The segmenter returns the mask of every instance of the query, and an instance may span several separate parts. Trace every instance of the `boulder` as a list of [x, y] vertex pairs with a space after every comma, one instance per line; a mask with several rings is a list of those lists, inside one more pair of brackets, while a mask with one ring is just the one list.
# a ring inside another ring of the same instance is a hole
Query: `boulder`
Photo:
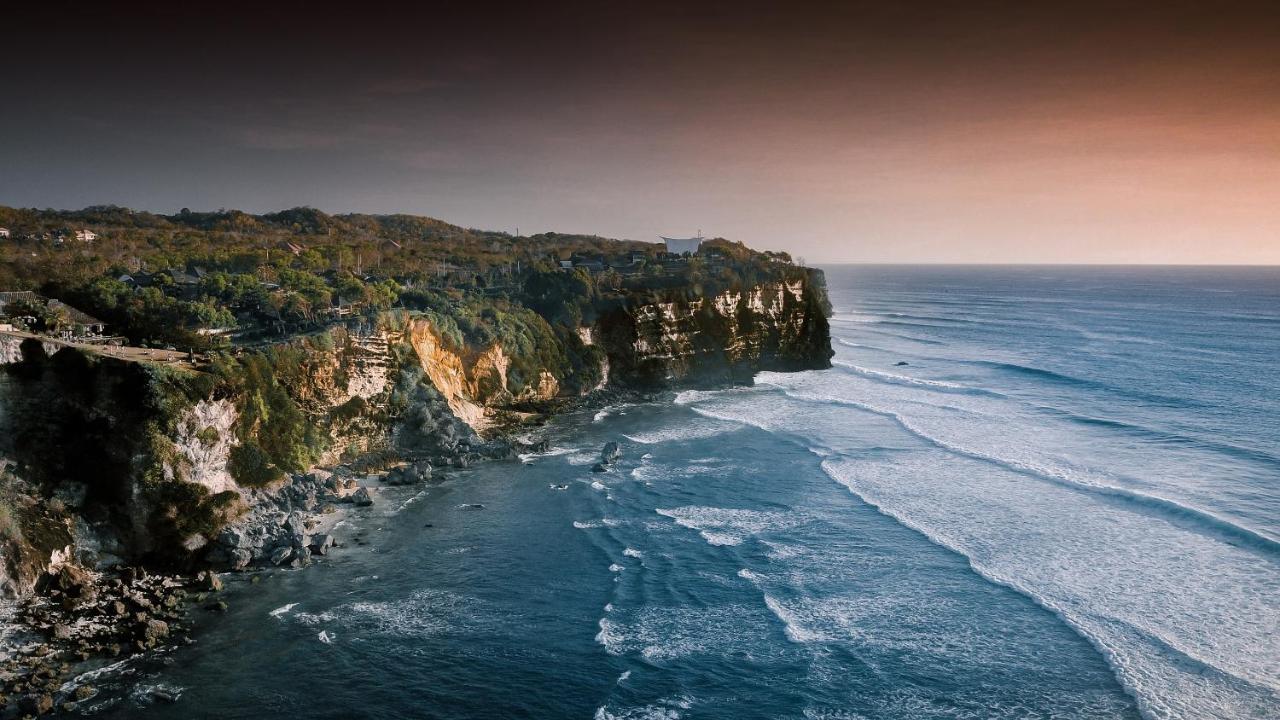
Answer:
[[592, 472], [600, 473], [604, 473], [609, 471], [609, 465], [603, 462], [600, 462], [595, 464], [592, 468]]
[[195, 587], [199, 590], [209, 592], [217, 592], [223, 590], [223, 582], [216, 574], [210, 571], [202, 571], [196, 575]]
[[360, 487], [352, 496], [352, 501], [355, 505], [363, 507], [370, 506], [373, 504], [373, 498], [367, 487]]
[[252, 540], [248, 535], [243, 528], [230, 526], [223, 528], [220, 532], [217, 539], [218, 543], [229, 548], [247, 548], [252, 546]]
[[55, 570], [46, 574], [42, 587], [43, 591], [51, 593], [55, 591], [64, 596], [86, 602], [90, 602], [96, 598], [96, 589], [91, 575], [83, 569], [69, 563], [63, 563]]
[[285, 531], [289, 539], [295, 542], [299, 539], [307, 534], [307, 530], [304, 516], [300, 513], [292, 513], [285, 521], [283, 525]]
[[46, 694], [33, 694], [24, 696], [20, 700], [19, 706], [22, 712], [33, 715], [42, 715], [50, 713], [53, 710], [54, 702], [51, 696]]
[[146, 640], [152, 642], [156, 642], [167, 637], [169, 633], [169, 629], [168, 624], [161, 620], [153, 619], [148, 619], [141, 629], [142, 637]]
[[270, 562], [274, 565], [281, 565], [290, 559], [293, 555], [293, 547], [284, 546], [275, 549], [270, 556]]
[[313, 536], [311, 544], [311, 550], [317, 555], [325, 556], [334, 543], [334, 539], [332, 535], [325, 533], [319, 535]]
[[611, 464], [622, 458], [622, 453], [619, 444], [613, 440], [604, 445], [601, 454], [602, 461], [606, 464]]

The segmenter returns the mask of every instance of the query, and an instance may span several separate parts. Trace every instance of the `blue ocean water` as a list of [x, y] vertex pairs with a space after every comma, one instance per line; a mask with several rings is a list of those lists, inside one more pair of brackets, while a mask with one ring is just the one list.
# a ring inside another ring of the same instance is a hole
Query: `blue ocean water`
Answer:
[[[110, 670], [94, 681], [134, 693], [100, 710], [119, 717], [508, 718], [1275, 718], [1280, 712], [1280, 269], [828, 267], [836, 366], [829, 371], [760, 375], [754, 388], [678, 394], [677, 401], [619, 407], [557, 419], [546, 431], [555, 450], [526, 461], [485, 465], [428, 488], [388, 488], [375, 508], [354, 512], [339, 530], [348, 545], [314, 568], [273, 573], [256, 586], [233, 578], [229, 614], [207, 624], [194, 646]], [[589, 472], [602, 443], [619, 440], [626, 456], [610, 474]], [[151, 704], [144, 690], [155, 683], [183, 689], [178, 704]]]

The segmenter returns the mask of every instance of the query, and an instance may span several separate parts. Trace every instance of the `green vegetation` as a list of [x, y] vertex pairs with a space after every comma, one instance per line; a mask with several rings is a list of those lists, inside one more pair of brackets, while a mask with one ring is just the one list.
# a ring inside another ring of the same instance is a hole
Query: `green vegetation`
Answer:
[[[329, 215], [307, 207], [256, 216], [232, 210], [161, 215], [107, 206], [71, 211], [0, 208], [0, 225], [11, 229], [14, 237], [0, 242], [0, 291], [35, 290], [107, 322], [110, 331], [135, 344], [199, 349], [273, 343], [281, 338], [395, 308], [427, 311], [453, 346], [482, 346], [496, 340], [512, 347], [542, 347], [539, 341], [563, 328], [574, 328], [628, 302], [685, 298], [805, 273], [783, 253], [760, 253], [724, 240], [709, 240], [694, 258], [667, 257], [659, 244], [552, 233], [527, 236], [462, 228], [429, 218], [404, 215]], [[547, 357], [544, 368], [574, 367], [581, 357]], [[33, 313], [44, 330], [58, 328], [60, 319]], [[98, 235], [93, 242], [77, 241], [75, 231], [85, 227]], [[532, 382], [528, 367], [515, 367], [518, 383]], [[576, 263], [568, 272], [558, 266], [565, 259]]]

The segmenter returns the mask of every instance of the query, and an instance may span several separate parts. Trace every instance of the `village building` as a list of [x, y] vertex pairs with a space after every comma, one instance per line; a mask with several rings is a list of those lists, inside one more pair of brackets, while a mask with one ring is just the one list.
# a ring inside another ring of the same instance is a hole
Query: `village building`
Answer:
[[48, 298], [31, 291], [15, 291], [11, 292], [0, 292], [0, 319], [7, 318], [12, 321], [17, 321], [29, 326], [38, 320], [34, 315], [15, 316], [13, 308], [17, 306], [33, 309], [42, 308], [51, 315], [61, 315], [71, 327], [65, 333], [76, 336], [91, 335], [100, 335], [105, 331], [106, 323], [58, 300]]
[[86, 242], [91, 242], [97, 239], [98, 235], [90, 230], [86, 229], [79, 229], [75, 231], [75, 237], [77, 241]]
[[661, 236], [659, 237], [665, 242], [666, 252], [676, 255], [693, 254], [697, 253], [704, 239], [699, 231], [699, 235], [689, 238], [672, 238]]
[[0, 238], [11, 238], [11, 231], [7, 228], [0, 227]]

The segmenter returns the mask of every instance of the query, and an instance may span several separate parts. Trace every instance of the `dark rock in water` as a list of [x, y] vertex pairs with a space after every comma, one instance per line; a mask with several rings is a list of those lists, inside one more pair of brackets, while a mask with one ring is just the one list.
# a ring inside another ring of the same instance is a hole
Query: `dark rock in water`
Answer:
[[196, 575], [196, 587], [201, 590], [215, 592], [223, 590], [223, 584], [220, 578], [214, 573], [210, 571], [202, 571]]
[[216, 601], [205, 606], [205, 609], [212, 612], [225, 613], [228, 609], [228, 604], [224, 601]]
[[54, 702], [51, 696], [46, 694], [36, 694], [23, 696], [18, 704], [22, 712], [34, 715], [41, 715], [46, 714], [52, 711], [54, 706]]
[[592, 468], [592, 472], [600, 473], [604, 473], [609, 471], [609, 465], [603, 462], [600, 462], [595, 464]]
[[272, 552], [270, 556], [270, 560], [273, 565], [281, 565], [293, 556], [293, 549], [290, 547], [279, 547]]
[[97, 694], [97, 689], [90, 685], [79, 685], [74, 692], [74, 696], [77, 701], [83, 701], [88, 699]]
[[372, 496], [367, 487], [360, 487], [352, 496], [352, 501], [356, 506], [365, 507], [370, 506], [374, 503]]
[[476, 503], [471, 503], [467, 504], [462, 504], [458, 506], [458, 509], [471, 511], [478, 510], [482, 510], [486, 507], [482, 504]]
[[601, 455], [602, 461], [606, 464], [611, 464], [622, 458], [622, 453], [619, 444], [613, 440], [604, 445]]
[[326, 555], [329, 550], [334, 544], [334, 539], [332, 535], [325, 533], [313, 537], [310, 548], [317, 555]]
[[182, 693], [182, 689], [159, 685], [149, 689], [148, 694], [153, 699], [170, 703], [176, 703], [179, 699]]
[[905, 366], [909, 365], [909, 363], [905, 361], [900, 361], [894, 364], [897, 366]]
[[550, 489], [557, 490], [567, 490], [568, 486], [567, 484], [553, 484], [555, 483], [549, 485]]

